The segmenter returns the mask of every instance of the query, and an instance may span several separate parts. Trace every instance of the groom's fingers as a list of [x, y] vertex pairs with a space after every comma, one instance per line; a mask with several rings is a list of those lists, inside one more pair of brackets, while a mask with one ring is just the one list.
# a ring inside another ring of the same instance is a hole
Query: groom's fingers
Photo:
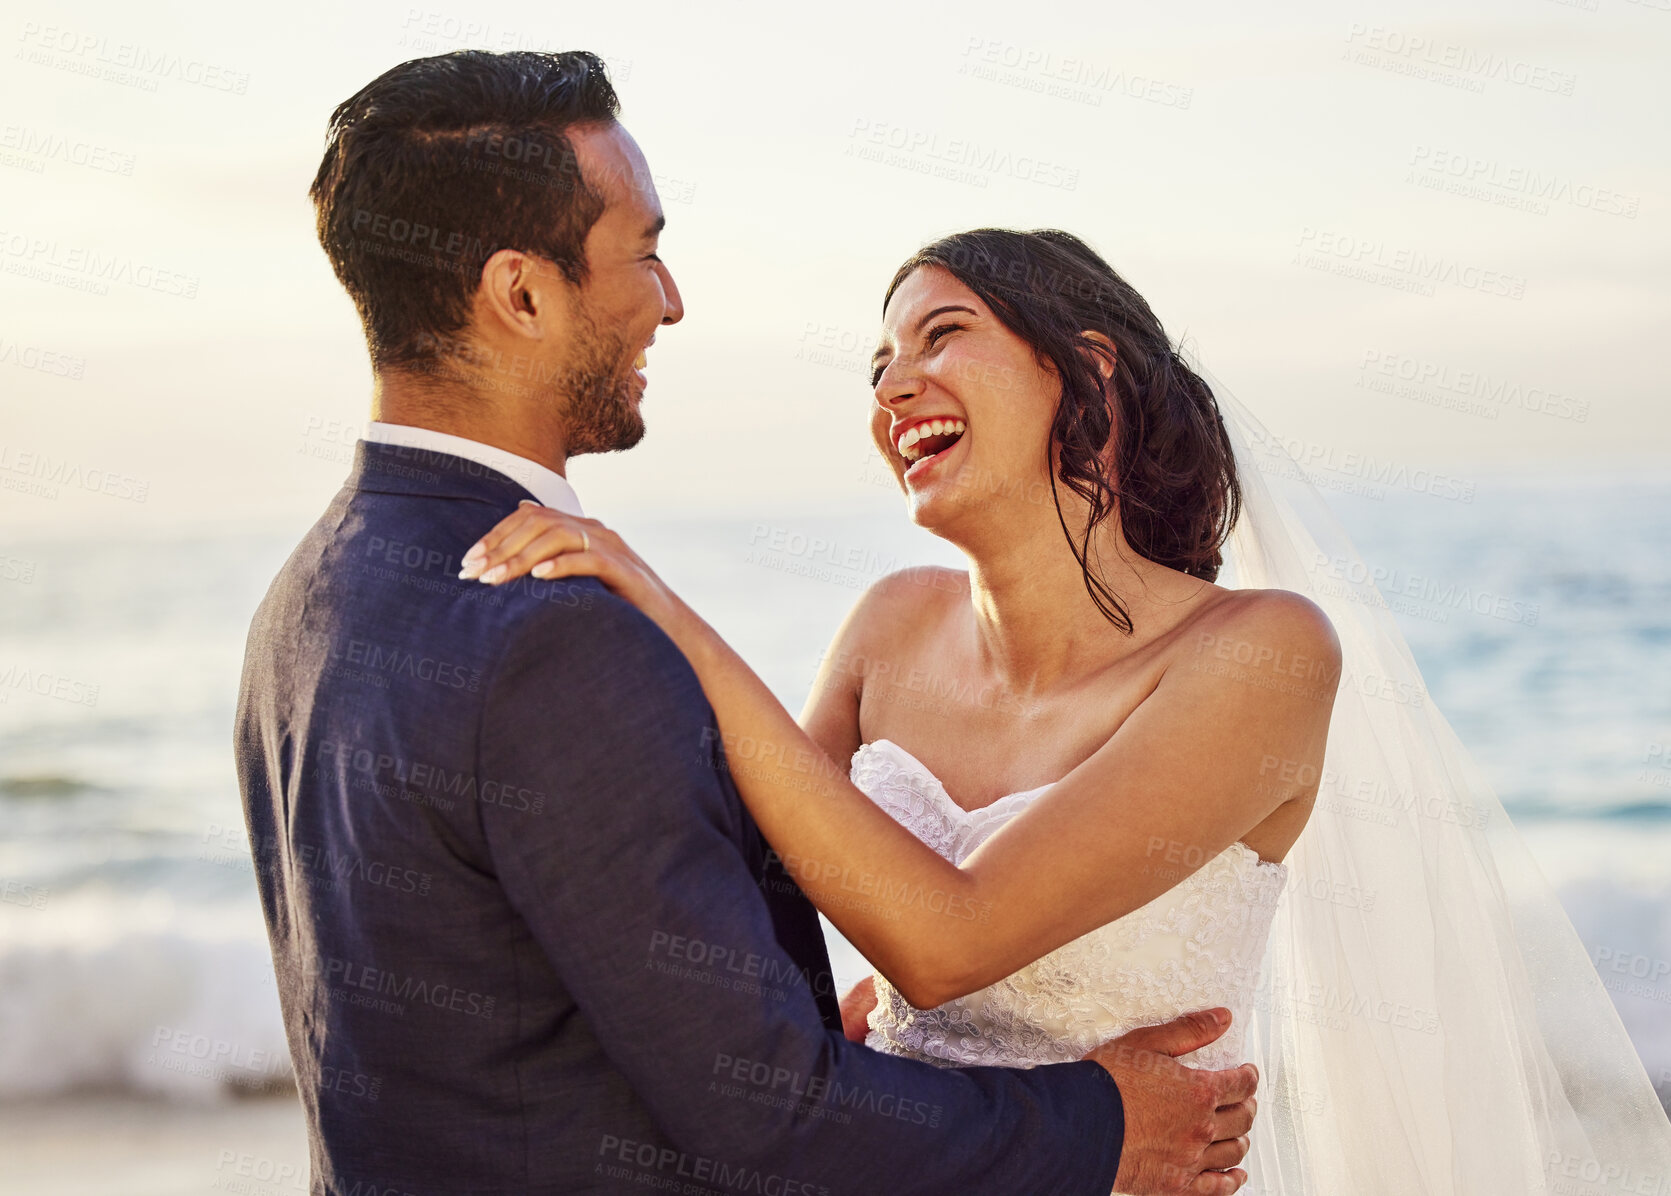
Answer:
[[1204, 1151], [1202, 1157], [1202, 1166], [1204, 1170], [1225, 1171], [1238, 1165], [1245, 1159], [1250, 1147], [1250, 1140], [1245, 1136], [1215, 1142]]
[[1132, 1031], [1114, 1041], [1123, 1046], [1176, 1057], [1199, 1049], [1218, 1039], [1230, 1026], [1231, 1014], [1226, 1008], [1212, 1008], [1183, 1015], [1169, 1022]]
[[1222, 1172], [1209, 1171], [1201, 1173], [1187, 1190], [1193, 1196], [1230, 1196], [1241, 1188], [1247, 1181], [1247, 1173], [1238, 1167]]
[[1249, 1133], [1254, 1122], [1256, 1102], [1250, 1098], [1242, 1102], [1215, 1111], [1213, 1122], [1213, 1135], [1215, 1142], [1238, 1139]]
[[1239, 1067], [1211, 1073], [1211, 1078], [1217, 1090], [1217, 1105], [1221, 1108], [1238, 1104], [1254, 1096], [1258, 1082], [1258, 1070], [1253, 1064], [1245, 1064]]

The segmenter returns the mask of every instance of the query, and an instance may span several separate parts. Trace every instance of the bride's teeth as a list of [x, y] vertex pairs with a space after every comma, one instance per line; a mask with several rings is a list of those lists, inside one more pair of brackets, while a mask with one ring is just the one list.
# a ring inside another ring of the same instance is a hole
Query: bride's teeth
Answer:
[[951, 435], [959, 438], [966, 430], [966, 424], [961, 419], [937, 418], [923, 421], [909, 428], [897, 438], [896, 446], [901, 456], [910, 464], [923, 458], [923, 452], [920, 441], [932, 436]]
[[635, 368], [642, 370], [647, 367], [647, 353], [642, 351], [635, 360]]

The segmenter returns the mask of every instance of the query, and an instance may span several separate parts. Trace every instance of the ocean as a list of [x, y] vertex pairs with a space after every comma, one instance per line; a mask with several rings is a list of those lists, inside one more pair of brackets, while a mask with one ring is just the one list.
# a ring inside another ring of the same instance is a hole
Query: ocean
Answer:
[[[231, 724], [248, 618], [306, 522], [274, 532], [139, 538], [15, 536], [0, 543], [0, 1097], [115, 1088], [194, 1102], [286, 1084], [288, 1065], [231, 759]], [[1327, 494], [1379, 578], [1438, 705], [1490, 778], [1576, 924], [1663, 1099], [1671, 1102], [1671, 594], [1671, 482], [1578, 479], [1481, 481], [1469, 500], [1409, 492]], [[905, 564], [960, 559], [891, 509], [836, 514], [709, 518], [603, 515], [742, 652], [797, 714], [826, 643], [853, 601], [876, 576]], [[832, 957], [844, 983], [866, 971], [861, 958], [831, 932]]]

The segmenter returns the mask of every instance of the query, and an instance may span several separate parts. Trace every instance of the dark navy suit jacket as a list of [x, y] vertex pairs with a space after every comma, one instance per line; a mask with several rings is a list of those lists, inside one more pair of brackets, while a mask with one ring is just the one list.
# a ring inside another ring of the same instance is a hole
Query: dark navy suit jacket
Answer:
[[287, 1031], [310, 1132], [314, 1192], [343, 1196], [673, 1191], [793, 1195], [834, 1193], [1108, 1193], [1118, 1165], [1124, 1113], [1113, 1079], [1089, 1061], [1019, 1070], [944, 1069], [871, 1051], [843, 1039], [817, 914], [768, 851], [726, 772], [714, 715], [688, 662], [654, 623], [592, 579], [488, 587], [456, 579], [461, 553], [529, 493], [505, 475], [451, 455], [361, 442], [350, 479], [274, 580], [250, 628], [236, 727], [237, 766]]

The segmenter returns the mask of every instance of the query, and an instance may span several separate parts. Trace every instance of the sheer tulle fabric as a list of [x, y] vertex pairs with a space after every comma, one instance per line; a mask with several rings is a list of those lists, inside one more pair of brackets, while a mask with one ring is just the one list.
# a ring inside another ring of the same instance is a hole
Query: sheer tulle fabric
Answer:
[[[1246, 505], [1229, 547], [1224, 585], [1295, 590], [1321, 605], [1339, 633], [1344, 660], [1315, 813], [1286, 861], [1293, 876], [1277, 911], [1248, 1029], [1247, 1047], [1262, 1073], [1260, 1114], [1248, 1162], [1249, 1192], [1292, 1196], [1530, 1196], [1534, 1194], [1671, 1193], [1671, 1125], [1578, 936], [1491, 789], [1427, 694], [1418, 669], [1363, 560], [1294, 459], [1208, 371], [1195, 367], [1212, 388], [1234, 441]], [[1228, 670], [1253, 646], [1203, 645]], [[1315, 684], [1304, 661], [1288, 663], [1296, 684]]]

